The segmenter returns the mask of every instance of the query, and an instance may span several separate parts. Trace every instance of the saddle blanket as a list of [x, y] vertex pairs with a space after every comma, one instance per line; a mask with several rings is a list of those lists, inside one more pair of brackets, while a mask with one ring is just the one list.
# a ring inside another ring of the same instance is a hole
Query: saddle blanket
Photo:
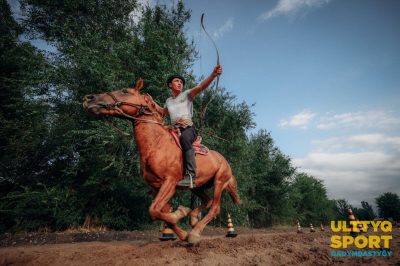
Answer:
[[[199, 143], [202, 141], [202, 137], [200, 136], [199, 135], [195, 141], [194, 141], [192, 145], [195, 150], [195, 152], [196, 154], [207, 155], [209, 154], [209, 149], [204, 145]], [[170, 131], [173, 136], [176, 143], [178, 147], [182, 150], [179, 139], [180, 135], [180, 134], [179, 130], [177, 131]], [[179, 132], [179, 134], [177, 133], [178, 132]]]

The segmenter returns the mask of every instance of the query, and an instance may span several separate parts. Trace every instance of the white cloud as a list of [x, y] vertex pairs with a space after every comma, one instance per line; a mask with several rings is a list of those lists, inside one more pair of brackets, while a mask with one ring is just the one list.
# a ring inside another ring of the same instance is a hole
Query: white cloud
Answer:
[[381, 147], [385, 145], [389, 145], [391, 147], [397, 149], [400, 153], [400, 137], [390, 137], [385, 134], [377, 133], [375, 134], [365, 134], [355, 135], [348, 138], [347, 141], [348, 142], [353, 145], [359, 145], [368, 148]]
[[[325, 130], [342, 127], [343, 128], [355, 128], [360, 129], [365, 128], [384, 129], [388, 130], [400, 127], [400, 117], [394, 114], [393, 111], [374, 110], [370, 111], [349, 112], [335, 115], [330, 113], [326, 113], [325, 116], [319, 117], [318, 121], [312, 124], [319, 129]], [[306, 109], [288, 119], [282, 119], [278, 124], [279, 127], [296, 126], [303, 128], [308, 128], [311, 124], [310, 122], [315, 118], [317, 114], [310, 111], [310, 109]]]
[[301, 162], [304, 162], [300, 165], [306, 165], [316, 170], [323, 171], [347, 172], [348, 171], [361, 171], [377, 169], [382, 170], [395, 169], [400, 171], [400, 158], [396, 158], [393, 156], [380, 152], [363, 152], [359, 153], [312, 153], [308, 154], [305, 159], [297, 159]]
[[312, 143], [314, 145], [318, 147], [312, 151], [314, 152], [331, 151], [335, 151], [340, 149], [344, 146], [342, 145], [344, 144], [338, 143], [340, 139], [336, 137], [332, 138], [331, 138], [323, 140], [313, 140]]
[[320, 129], [336, 129], [329, 132], [343, 133], [353, 129], [358, 132], [347, 136], [334, 135], [329, 138], [312, 141], [313, 151], [302, 158], [294, 158], [292, 162], [294, 166], [300, 167], [299, 171], [307, 173], [323, 180], [327, 189], [329, 198], [345, 198], [350, 204], [359, 207], [362, 201], [367, 201], [376, 208], [375, 198], [386, 192], [390, 192], [400, 194], [400, 138], [398, 129], [400, 125], [400, 116], [393, 111], [381, 110], [350, 112], [335, 115], [333, 112], [325, 113], [322, 117], [318, 117], [308, 109], [286, 120], [281, 120], [278, 126], [315, 126]]
[[322, 129], [328, 129], [334, 127], [336, 124], [332, 122], [331, 123], [323, 124], [325, 123], [319, 124], [318, 123], [317, 128]]
[[[366, 201], [372, 204], [376, 207], [374, 199], [384, 193], [389, 192], [400, 194], [400, 137], [381, 133], [375, 133], [371, 134], [358, 134], [346, 137], [334, 137], [321, 140], [313, 140], [312, 143], [316, 148], [304, 158], [296, 158], [292, 160], [294, 166], [301, 167], [300, 171], [307, 173], [323, 180], [328, 191], [329, 198], [345, 198], [351, 204], [355, 206], [360, 206], [361, 201]], [[348, 152], [348, 150], [352, 150], [357, 152]], [[337, 152], [340, 148], [342, 152]], [[346, 152], [342, 151], [346, 148]]]
[[351, 135], [353, 136], [338, 138], [340, 137], [335, 137], [322, 140], [314, 140], [310, 143], [317, 147], [313, 149], [313, 152], [328, 152], [337, 151], [343, 148], [351, 149], [359, 151], [382, 151], [384, 150], [388, 152], [400, 152], [400, 137], [396, 136], [392, 137], [382, 133], [375, 133], [371, 134], [365, 134]]
[[351, 112], [333, 116], [329, 117], [321, 117], [321, 123], [317, 125], [317, 128], [322, 129], [327, 129], [338, 126], [362, 128], [362, 127], [385, 128], [400, 126], [400, 117], [394, 116], [387, 112], [377, 110], [379, 111], [371, 111], [351, 113]]
[[294, 126], [298, 126], [304, 129], [307, 128], [310, 123], [310, 121], [317, 115], [314, 113], [310, 113], [312, 112], [308, 109], [306, 109], [304, 110], [298, 114], [294, 115], [295, 116], [290, 117], [289, 121], [285, 120], [281, 120], [278, 125], [279, 127]]
[[374, 199], [382, 194], [386, 192], [392, 192], [400, 195], [400, 157], [396, 154], [388, 154], [381, 152], [376, 151], [372, 152], [344, 153], [310, 153], [304, 158], [296, 158], [292, 160], [294, 166], [301, 166], [300, 171], [307, 173], [323, 180], [327, 189], [329, 198], [345, 198], [351, 205], [360, 206], [361, 201], [366, 201], [371, 204], [375, 205]]
[[325, 4], [329, 3], [330, 0], [279, 0], [279, 1], [276, 7], [271, 10], [264, 13], [259, 16], [258, 19], [259, 21], [263, 22], [275, 17], [282, 15], [293, 15], [300, 11], [300, 10], [304, 9], [308, 10], [314, 8], [321, 7]]
[[216, 32], [215, 30], [213, 35], [214, 39], [218, 39], [218, 38], [223, 36], [225, 32], [226, 33], [232, 31], [234, 23], [234, 18], [229, 18]]

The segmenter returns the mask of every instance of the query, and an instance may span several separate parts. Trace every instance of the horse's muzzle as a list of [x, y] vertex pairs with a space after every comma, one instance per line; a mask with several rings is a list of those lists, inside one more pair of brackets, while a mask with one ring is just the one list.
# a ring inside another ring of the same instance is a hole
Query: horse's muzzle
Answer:
[[86, 110], [96, 114], [99, 114], [100, 109], [102, 109], [106, 107], [109, 103], [104, 101], [102, 98], [103, 97], [96, 97], [96, 95], [87, 95], [83, 97], [83, 106]]

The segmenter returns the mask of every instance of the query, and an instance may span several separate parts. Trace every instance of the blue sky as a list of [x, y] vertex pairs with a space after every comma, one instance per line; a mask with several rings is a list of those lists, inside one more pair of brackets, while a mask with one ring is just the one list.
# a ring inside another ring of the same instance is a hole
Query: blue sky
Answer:
[[[303, 171], [323, 180], [327, 188], [329, 198], [345, 198], [355, 206], [360, 206], [363, 200], [375, 205], [374, 198], [386, 192], [400, 193], [400, 20], [400, 1], [392, 0], [379, 1], [371, 0], [346, 1], [332, 0], [281, 0], [261, 1], [208, 0], [202, 1], [186, 0], [186, 8], [192, 10], [191, 22], [187, 26], [187, 37], [194, 40], [202, 58], [193, 65], [194, 75], [208, 75], [216, 64], [216, 53], [212, 43], [200, 28], [201, 13], [205, 13], [204, 22], [206, 29], [216, 43], [224, 70], [219, 85], [237, 96], [237, 102], [257, 103], [253, 109], [257, 128], [251, 132], [255, 133], [261, 128], [270, 131], [277, 147], [292, 158], [293, 165], [300, 167], [299, 171]], [[161, 4], [171, 5], [171, 1], [159, 0]], [[144, 0], [143, 3], [155, 4], [154, 0]], [[16, 10], [16, 1], [9, 1]]]

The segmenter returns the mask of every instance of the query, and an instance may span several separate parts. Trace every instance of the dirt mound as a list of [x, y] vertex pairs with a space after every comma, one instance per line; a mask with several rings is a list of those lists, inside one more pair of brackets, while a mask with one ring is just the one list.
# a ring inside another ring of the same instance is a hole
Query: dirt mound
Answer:
[[[330, 231], [311, 233], [304, 229], [304, 234], [296, 234], [296, 229], [290, 230], [260, 230], [238, 229], [234, 230], [239, 234], [236, 238], [225, 238], [226, 229], [206, 228], [199, 247], [190, 247], [186, 242], [178, 241], [158, 242], [161, 233], [157, 231], [150, 231], [143, 233], [150, 237], [146, 239], [132, 239], [134, 232], [125, 232], [125, 237], [132, 237], [121, 241], [101, 242], [97, 241], [68, 244], [40, 245], [5, 247], [0, 249], [0, 265], [396, 265], [400, 265], [400, 254], [399, 243], [400, 229], [394, 228], [391, 234], [393, 238], [390, 242], [390, 248], [386, 251], [392, 251], [391, 256], [372, 256], [368, 257], [348, 256], [332, 256], [330, 252], [339, 250], [330, 248], [332, 234], [337, 234]], [[346, 249], [338, 249], [344, 251], [360, 251], [353, 246]], [[365, 248], [361, 251], [382, 251], [382, 249], [373, 249]], [[366, 236], [373, 234], [380, 235], [381, 233], [367, 232]], [[137, 237], [144, 232], [136, 232]], [[113, 234], [108, 231], [109, 237]], [[117, 232], [120, 237], [121, 232]]]

